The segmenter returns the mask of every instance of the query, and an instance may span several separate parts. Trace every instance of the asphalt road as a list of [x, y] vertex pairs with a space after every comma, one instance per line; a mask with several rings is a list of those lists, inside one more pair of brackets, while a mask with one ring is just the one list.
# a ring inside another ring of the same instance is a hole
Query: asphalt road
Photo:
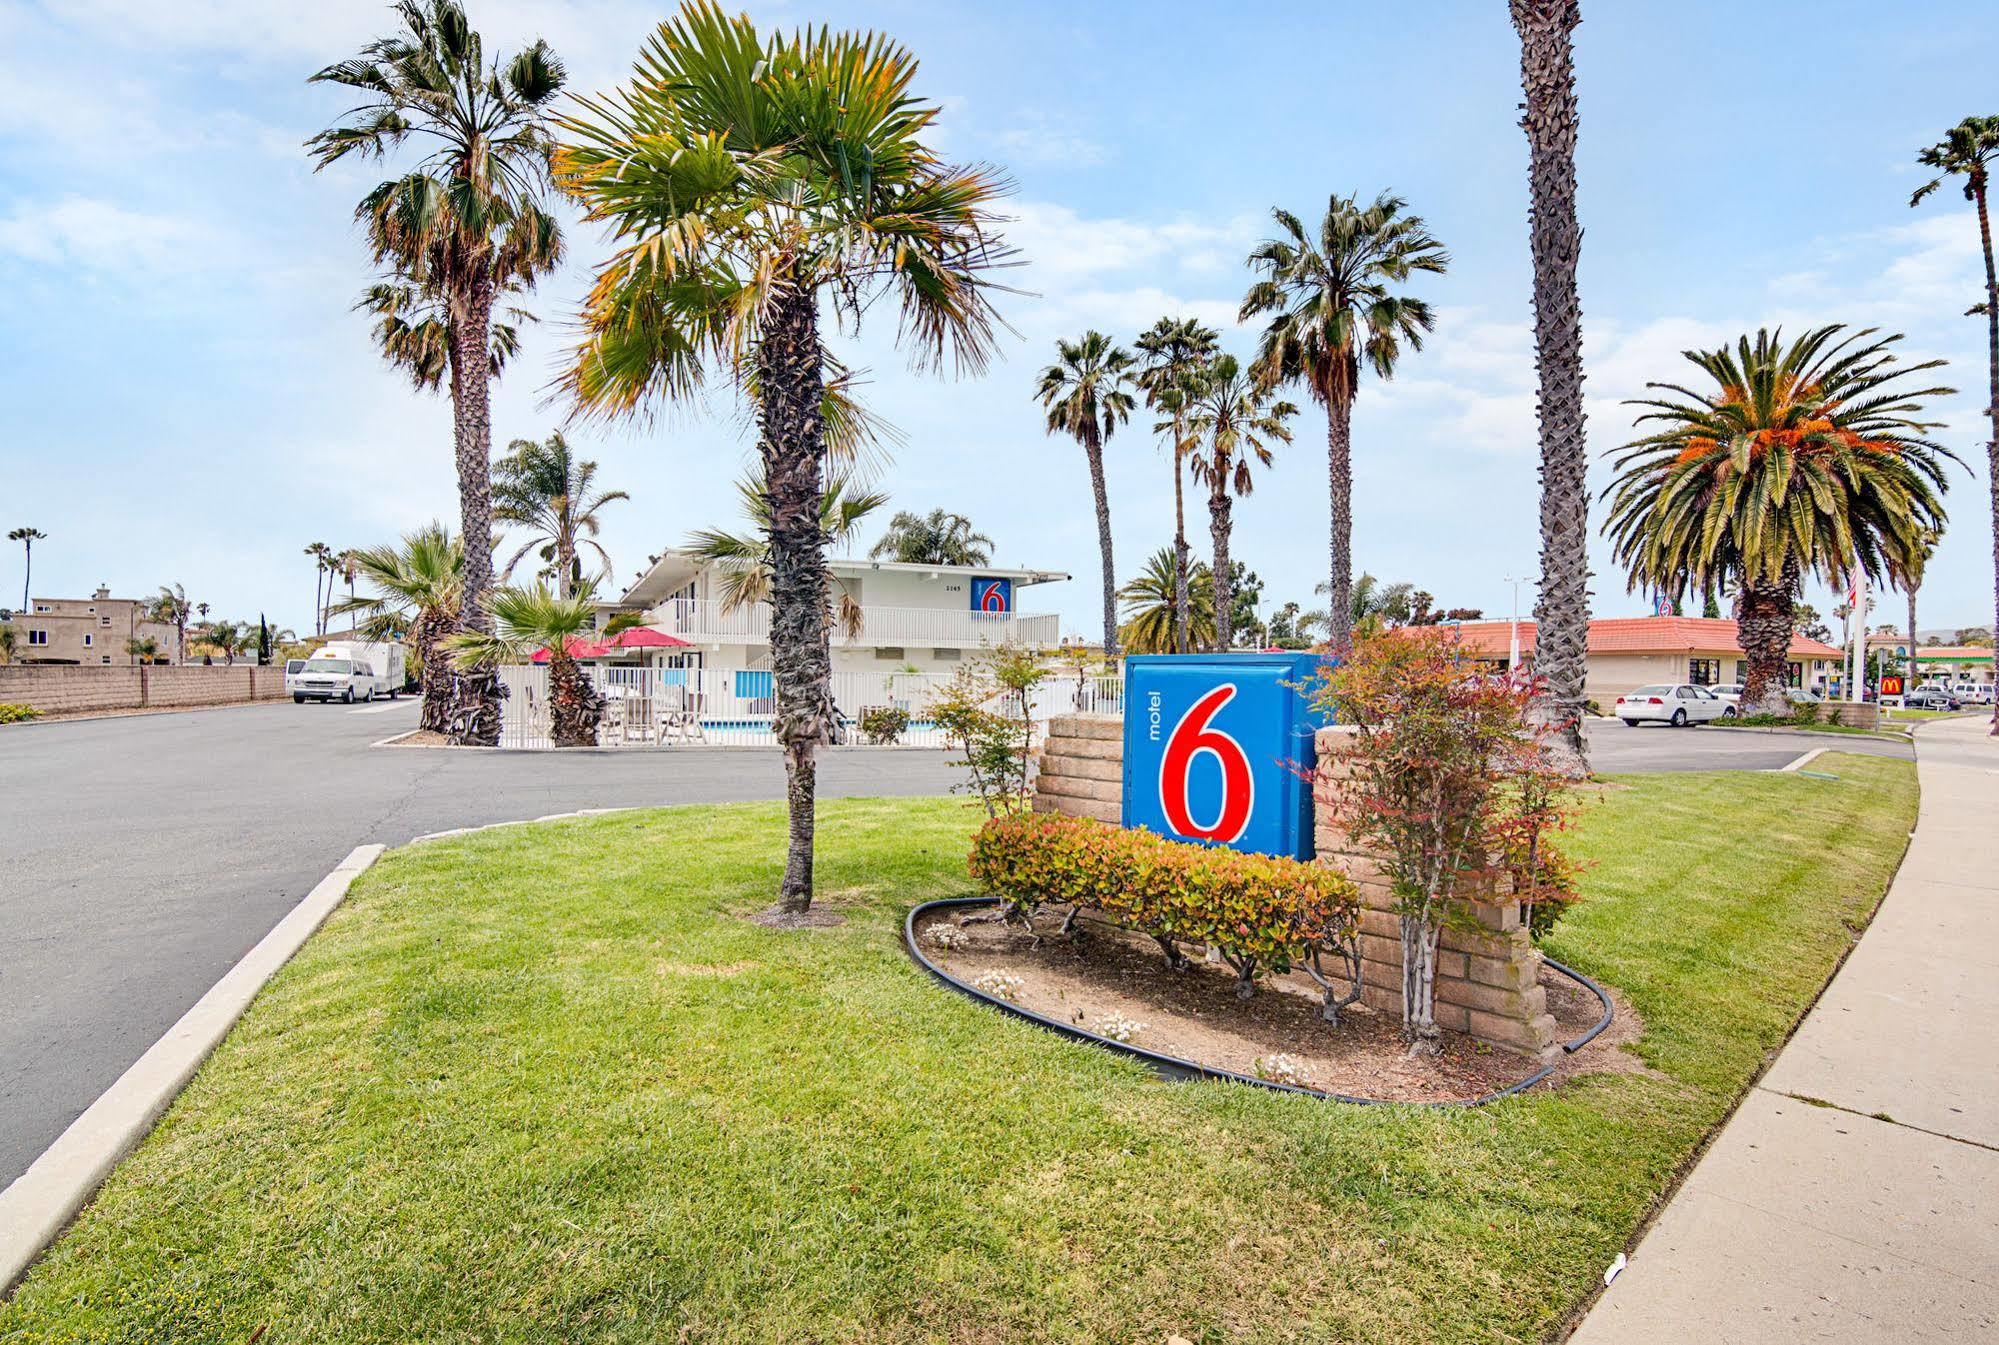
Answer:
[[[705, 749], [587, 753], [484, 753], [369, 747], [416, 724], [414, 701], [363, 707], [275, 705], [14, 726], [0, 732], [0, 1187], [8, 1183], [357, 844], [400, 844], [428, 832], [587, 808], [782, 798], [783, 762], [776, 752]], [[836, 749], [821, 756], [820, 796], [944, 794], [959, 775], [937, 752]]]
[[[0, 1187], [11, 1180], [356, 844], [397, 844], [423, 833], [591, 807], [644, 806], [782, 797], [782, 760], [776, 752], [705, 749], [603, 753], [473, 753], [369, 746], [415, 724], [416, 707], [408, 701], [367, 707], [276, 705], [18, 726], [0, 730]], [[1813, 746], [1909, 755], [1905, 745], [1862, 739], [1807, 739], [1738, 731], [1632, 729], [1614, 723], [1591, 725], [1593, 762], [1599, 771], [1779, 768]], [[846, 749], [822, 757], [821, 795], [939, 795], [958, 778], [941, 753]]]

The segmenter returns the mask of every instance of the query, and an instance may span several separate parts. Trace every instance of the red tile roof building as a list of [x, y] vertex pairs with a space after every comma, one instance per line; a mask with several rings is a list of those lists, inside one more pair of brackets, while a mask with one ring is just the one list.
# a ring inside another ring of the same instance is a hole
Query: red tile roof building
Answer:
[[[1735, 621], [1692, 617], [1647, 616], [1593, 620], [1589, 625], [1587, 695], [1603, 703], [1640, 685], [1662, 682], [1722, 683], [1743, 681], [1746, 670]], [[1844, 655], [1840, 649], [1795, 633], [1790, 648], [1791, 679], [1796, 686], [1817, 687], [1837, 670]], [[1511, 621], [1466, 622], [1454, 627], [1469, 648], [1504, 662], [1510, 653]], [[1535, 640], [1535, 622], [1522, 619], [1518, 628], [1523, 661], [1531, 661]]]

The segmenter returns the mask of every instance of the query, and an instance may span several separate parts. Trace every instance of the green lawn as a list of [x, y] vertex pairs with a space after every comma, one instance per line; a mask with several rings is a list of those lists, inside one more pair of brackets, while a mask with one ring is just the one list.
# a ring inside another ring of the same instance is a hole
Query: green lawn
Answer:
[[897, 941], [902, 912], [919, 899], [961, 892], [970, 815], [960, 801], [837, 802], [822, 817], [822, 891], [850, 916], [844, 929], [776, 933], [736, 917], [764, 905], [780, 873], [782, 818], [774, 806], [679, 809], [484, 833], [389, 854], [262, 997], [170, 1113], [0, 1315], [0, 1341], [185, 1342], [279, 1342], [1146, 1341], [1499, 1341], [1537, 1338], [1587, 1292], [1651, 1203], [1808, 1002], [1884, 889], [1914, 816], [1915, 782], [1907, 762], [1834, 755], [1819, 760], [1837, 781], [1753, 773], [1632, 776], [1601, 792], [1576, 835], [1591, 894], [1550, 945], [1557, 956], [1622, 986], [1649, 1022], [1641, 1053], [1662, 1075], [1609, 1077], [1476, 1111], [1348, 1107], [1224, 1085], [1180, 1085], [943, 993], [907, 963]]

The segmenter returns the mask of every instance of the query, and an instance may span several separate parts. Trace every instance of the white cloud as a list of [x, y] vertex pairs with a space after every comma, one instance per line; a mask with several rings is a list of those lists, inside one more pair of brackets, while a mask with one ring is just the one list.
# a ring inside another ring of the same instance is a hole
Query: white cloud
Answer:
[[170, 263], [185, 266], [191, 255], [210, 253], [217, 245], [209, 231], [188, 218], [131, 210], [114, 203], [88, 197], [70, 196], [47, 202], [16, 202], [0, 220], [0, 255], [10, 255], [39, 266], [71, 266], [99, 272], [125, 272], [160, 269]]
[[1086, 166], [1104, 162], [1107, 152], [1104, 146], [1068, 127], [1038, 117], [1031, 125], [1009, 129], [1000, 133], [996, 141], [1008, 161], [1035, 165]]

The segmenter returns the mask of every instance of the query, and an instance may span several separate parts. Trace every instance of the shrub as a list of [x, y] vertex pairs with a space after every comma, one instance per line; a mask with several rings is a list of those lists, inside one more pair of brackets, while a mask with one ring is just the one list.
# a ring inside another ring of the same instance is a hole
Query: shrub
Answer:
[[[1359, 894], [1352, 881], [1336, 870], [1283, 857], [1256, 855], [1168, 840], [1151, 833], [1056, 815], [1023, 813], [991, 819], [975, 837], [969, 860], [971, 874], [985, 892], [1000, 899], [1010, 917], [1028, 922], [1043, 906], [1068, 906], [1071, 920], [1084, 908], [1157, 941], [1173, 967], [1185, 966], [1181, 943], [1211, 947], [1238, 975], [1238, 995], [1249, 997], [1259, 974], [1302, 968], [1325, 990], [1324, 1016], [1337, 1023], [1339, 1008], [1357, 998]], [[1326, 975], [1325, 957], [1340, 958], [1341, 987]]]
[[1565, 825], [1565, 782], [1548, 745], [1549, 729], [1529, 715], [1540, 684], [1530, 678], [1481, 669], [1450, 632], [1404, 629], [1361, 639], [1348, 660], [1324, 674], [1313, 700], [1356, 731], [1336, 755], [1325, 802], [1356, 845], [1378, 855], [1401, 921], [1403, 1026], [1412, 1051], [1433, 1052], [1438, 1031], [1433, 1014], [1438, 941], [1446, 924], [1472, 925], [1472, 905], [1494, 900], [1500, 882], [1511, 879], [1521, 900], [1559, 902], [1553, 876], [1564, 872], [1550, 833]]
[[40, 717], [41, 712], [33, 706], [16, 703], [0, 703], [0, 724], [32, 721]]
[[1035, 650], [1006, 642], [996, 648], [988, 647], [958, 669], [951, 683], [932, 698], [927, 710], [951, 746], [961, 751], [969, 782], [953, 788], [975, 792], [990, 818], [1027, 810], [1031, 795], [1030, 766], [1034, 733], [1033, 691], [1049, 675]]
[[893, 705], [867, 707], [861, 713], [859, 727], [870, 743], [876, 745], [890, 745], [898, 741], [911, 722], [911, 716], [906, 709]]

